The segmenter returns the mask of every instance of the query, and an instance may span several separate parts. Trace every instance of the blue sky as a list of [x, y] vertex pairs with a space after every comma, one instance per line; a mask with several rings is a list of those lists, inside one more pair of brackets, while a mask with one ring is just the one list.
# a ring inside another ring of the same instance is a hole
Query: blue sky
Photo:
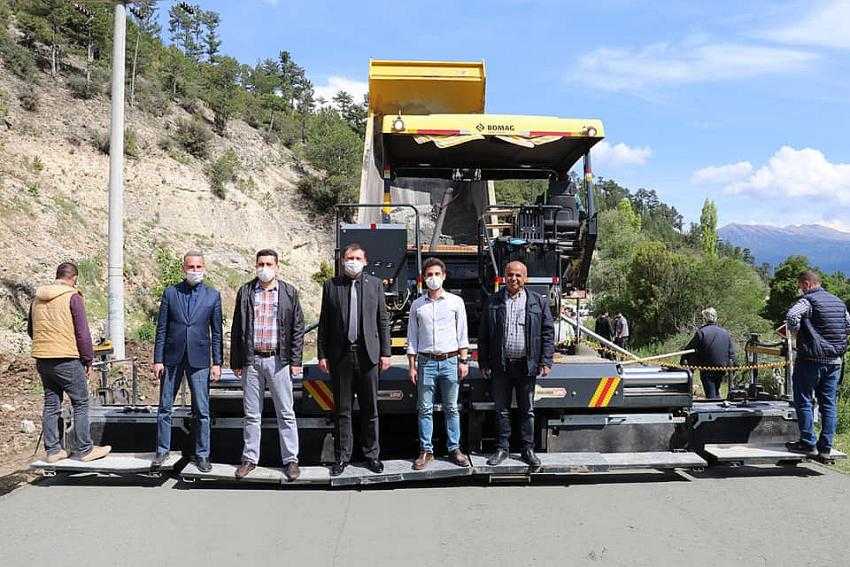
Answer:
[[597, 0], [577, 2], [538, 0], [391, 1], [207, 0], [199, 3], [222, 14], [223, 51], [249, 64], [287, 49], [306, 70], [320, 93], [328, 96], [341, 87], [356, 92], [365, 91], [369, 58], [485, 60], [487, 67], [487, 112], [602, 118], [608, 138], [595, 152], [594, 173], [616, 179], [630, 188], [651, 187], [689, 219], [697, 219], [705, 197], [717, 201], [721, 224], [733, 222], [776, 224], [819, 223], [850, 231], [850, 45], [850, 0], [713, 2]]

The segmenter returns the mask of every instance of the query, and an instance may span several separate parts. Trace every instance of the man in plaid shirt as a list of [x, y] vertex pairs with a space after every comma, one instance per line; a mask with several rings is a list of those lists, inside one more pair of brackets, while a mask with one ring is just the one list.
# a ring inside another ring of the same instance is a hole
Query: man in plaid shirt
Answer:
[[242, 463], [234, 475], [240, 479], [250, 474], [259, 461], [261, 424], [265, 387], [269, 388], [274, 404], [278, 427], [281, 457], [285, 475], [290, 482], [300, 475], [298, 464], [299, 439], [294, 409], [292, 378], [301, 376], [304, 328], [303, 315], [297, 292], [294, 287], [278, 278], [278, 255], [273, 249], [259, 250], [256, 259], [256, 278], [243, 285], [237, 293], [231, 336], [231, 367], [236, 375], [242, 379], [245, 416]]

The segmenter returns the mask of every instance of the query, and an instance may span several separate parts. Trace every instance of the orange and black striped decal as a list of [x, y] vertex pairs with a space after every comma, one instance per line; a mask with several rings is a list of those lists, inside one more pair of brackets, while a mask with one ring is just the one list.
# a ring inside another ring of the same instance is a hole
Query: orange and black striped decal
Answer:
[[307, 391], [320, 407], [323, 411], [333, 411], [335, 408], [333, 393], [327, 383], [321, 380], [304, 380], [303, 385], [304, 389]]
[[596, 408], [607, 407], [615, 392], [621, 380], [619, 376], [610, 376], [601, 379], [587, 407]]

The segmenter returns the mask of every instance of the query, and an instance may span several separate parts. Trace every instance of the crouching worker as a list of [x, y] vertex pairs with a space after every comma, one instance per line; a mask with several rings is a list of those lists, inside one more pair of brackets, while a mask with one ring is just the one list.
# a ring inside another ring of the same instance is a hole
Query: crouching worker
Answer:
[[459, 382], [468, 375], [468, 362], [467, 355], [469, 344], [465, 306], [461, 298], [443, 289], [446, 273], [445, 263], [436, 258], [428, 258], [423, 265], [423, 275], [428, 291], [413, 302], [409, 314], [407, 338], [408, 342], [409, 377], [412, 383], [417, 386], [420, 453], [413, 466], [415, 470], [425, 469], [434, 460], [434, 449], [432, 443], [433, 421], [433, 400], [435, 387], [440, 386], [447, 437], [447, 446], [450, 460], [458, 466], [469, 467], [469, 461], [460, 448], [460, 419], [458, 405]]
[[220, 292], [204, 284], [205, 260], [201, 252], [187, 252], [183, 259], [184, 280], [163, 291], [158, 317], [154, 353], [154, 374], [160, 381], [160, 397], [157, 415], [157, 443], [153, 469], [161, 466], [171, 448], [172, 410], [174, 400], [185, 374], [191, 394], [195, 449], [194, 456], [195, 465], [202, 472], [209, 472], [212, 468], [209, 460], [210, 446], [209, 382], [220, 380], [223, 353], [222, 312]]
[[245, 418], [243, 434], [244, 444], [241, 464], [234, 475], [239, 479], [244, 478], [257, 466], [260, 457], [261, 423], [265, 389], [267, 385], [274, 404], [278, 429], [281, 458], [285, 475], [290, 482], [301, 476], [298, 464], [299, 442], [294, 405], [292, 377], [301, 375], [304, 334], [304, 320], [297, 291], [294, 287], [278, 278], [278, 254], [275, 250], [265, 249], [256, 253], [256, 277], [241, 287], [237, 294], [231, 332], [231, 368], [242, 380]]
[[552, 365], [554, 353], [554, 324], [547, 297], [524, 288], [527, 277], [527, 268], [522, 262], [512, 261], [505, 268], [506, 286], [490, 297], [481, 315], [478, 350], [479, 367], [485, 376], [491, 378], [491, 389], [497, 415], [499, 429], [497, 450], [487, 461], [488, 465], [497, 466], [508, 457], [511, 432], [510, 414], [512, 396], [515, 392], [519, 414], [522, 445], [521, 458], [532, 467], [539, 467], [541, 462], [534, 452], [534, 413], [533, 402], [536, 376], [548, 376]]
[[78, 273], [76, 265], [67, 261], [57, 266], [55, 283], [37, 288], [35, 299], [31, 304], [28, 321], [28, 332], [32, 340], [32, 352], [43, 387], [44, 400], [42, 428], [47, 463], [54, 463], [69, 457], [69, 453], [61, 445], [59, 423], [63, 394], [67, 394], [72, 403], [74, 424], [74, 445], [71, 455], [85, 462], [105, 457], [112, 449], [108, 446], [94, 446], [90, 434], [88, 407], [89, 402], [87, 376], [90, 371], [93, 358], [93, 347], [85, 313], [83, 297], [76, 288]]

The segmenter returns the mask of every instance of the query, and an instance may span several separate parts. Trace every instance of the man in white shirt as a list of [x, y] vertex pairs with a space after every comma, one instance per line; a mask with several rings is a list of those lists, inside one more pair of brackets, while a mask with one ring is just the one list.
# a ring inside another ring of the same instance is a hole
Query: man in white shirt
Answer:
[[465, 306], [461, 297], [446, 291], [442, 288], [446, 275], [446, 265], [438, 258], [428, 258], [423, 265], [422, 275], [429, 290], [413, 302], [410, 310], [407, 336], [408, 342], [409, 378], [417, 386], [420, 453], [413, 466], [415, 470], [424, 470], [434, 459], [432, 442], [433, 422], [433, 399], [435, 387], [439, 384], [442, 397], [448, 440], [447, 444], [450, 460], [460, 466], [469, 466], [469, 461], [460, 448], [460, 421], [458, 405], [459, 382], [468, 375], [468, 361], [467, 356], [469, 344]]

